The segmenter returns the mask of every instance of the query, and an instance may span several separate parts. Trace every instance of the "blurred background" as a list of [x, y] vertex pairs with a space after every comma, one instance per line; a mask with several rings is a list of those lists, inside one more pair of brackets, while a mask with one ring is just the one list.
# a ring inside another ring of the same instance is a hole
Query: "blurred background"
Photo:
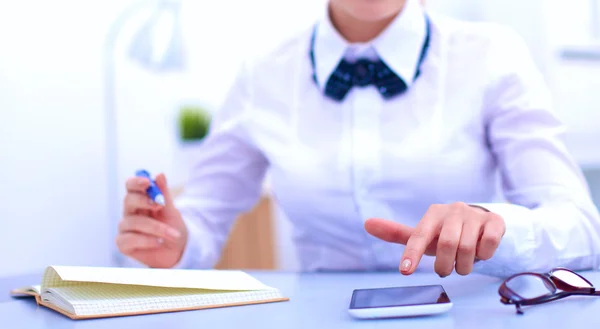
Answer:
[[[122, 183], [140, 167], [155, 173], [165, 172], [172, 186], [179, 187], [201, 136], [182, 133], [181, 127], [200, 127], [218, 109], [242, 60], [248, 55], [259, 54], [298, 29], [302, 29], [324, 11], [325, 0], [239, 0], [221, 1], [187, 0], [134, 1], [128, 0], [0, 0], [0, 222], [0, 276], [39, 271], [50, 264], [87, 265], [136, 265], [120, 256], [114, 244], [124, 190]], [[586, 173], [595, 201], [600, 205], [600, 93], [600, 2], [595, 0], [426, 0], [429, 10], [468, 20], [498, 22], [512, 26], [525, 38], [536, 61], [552, 90], [557, 111], [569, 127], [566, 143]], [[220, 266], [271, 269], [296, 270], [297, 265], [286, 219], [270, 201], [266, 185], [265, 196], [253, 211], [244, 215], [227, 246]]]

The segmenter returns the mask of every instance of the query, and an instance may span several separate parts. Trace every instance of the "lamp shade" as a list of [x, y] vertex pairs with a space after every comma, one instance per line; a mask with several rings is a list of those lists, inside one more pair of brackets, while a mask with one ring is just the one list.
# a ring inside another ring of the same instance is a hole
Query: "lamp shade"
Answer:
[[167, 0], [163, 0], [155, 7], [153, 12], [148, 19], [134, 35], [128, 50], [128, 55], [130, 59], [144, 67], [145, 69], [157, 71], [178, 71], [183, 70], [185, 64], [180, 15], [180, 11], [181, 5], [180, 1]]

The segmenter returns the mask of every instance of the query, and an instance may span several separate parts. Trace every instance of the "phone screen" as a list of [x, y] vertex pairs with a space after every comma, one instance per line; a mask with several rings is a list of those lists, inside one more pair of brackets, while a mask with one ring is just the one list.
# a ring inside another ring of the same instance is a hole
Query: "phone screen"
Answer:
[[375, 308], [419, 305], [449, 303], [449, 298], [441, 285], [431, 285], [429, 286], [397, 287], [389, 288], [365, 289], [358, 289], [353, 292], [350, 308]]

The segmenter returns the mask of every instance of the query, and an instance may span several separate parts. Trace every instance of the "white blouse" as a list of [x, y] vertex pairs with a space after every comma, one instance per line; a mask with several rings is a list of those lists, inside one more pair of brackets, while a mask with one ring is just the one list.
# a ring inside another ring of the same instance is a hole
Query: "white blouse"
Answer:
[[[561, 140], [564, 127], [554, 114], [548, 91], [521, 38], [509, 29], [489, 23], [464, 22], [431, 14], [431, 43], [419, 77], [412, 81], [425, 34], [425, 14], [418, 0], [409, 0], [406, 8], [382, 35], [369, 44], [350, 45], [336, 32], [326, 14], [318, 23], [314, 42], [316, 85], [309, 55], [313, 26], [294, 36], [265, 55], [248, 60], [239, 74], [225, 102], [214, 118], [212, 129], [197, 156], [197, 163], [177, 204], [189, 228], [189, 241], [178, 267], [203, 268], [215, 265], [233, 222], [238, 215], [254, 206], [260, 195], [264, 177], [268, 174], [274, 198], [291, 222], [302, 271], [335, 270], [385, 270], [398, 268], [403, 246], [381, 241], [367, 234], [363, 226], [365, 220], [376, 216], [415, 226], [430, 205], [458, 201], [481, 205], [503, 217], [508, 228], [494, 258], [475, 264], [474, 271], [501, 276], [524, 270], [545, 270], [558, 265], [579, 268], [594, 266], [600, 247], [600, 217], [591, 200], [581, 172]], [[342, 103], [325, 98], [321, 88], [342, 57], [351, 58], [380, 55], [409, 85], [408, 91], [399, 97], [385, 101], [374, 87], [354, 88]], [[425, 255], [420, 269], [432, 268], [433, 258]]]

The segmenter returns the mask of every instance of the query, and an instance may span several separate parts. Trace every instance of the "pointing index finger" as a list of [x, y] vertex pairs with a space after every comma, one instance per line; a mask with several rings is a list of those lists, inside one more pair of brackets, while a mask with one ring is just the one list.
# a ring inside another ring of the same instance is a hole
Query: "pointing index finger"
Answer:
[[406, 244], [411, 235], [413, 230], [412, 228], [396, 222], [389, 220], [382, 219], [376, 218], [372, 218], [367, 220], [364, 225], [366, 231], [370, 234], [384, 241], [393, 243]]
[[401, 273], [408, 275], [413, 273], [416, 269], [421, 259], [427, 248], [437, 235], [439, 233], [441, 220], [438, 213], [430, 209], [420, 221], [412, 233], [406, 244], [401, 261], [400, 268]]

